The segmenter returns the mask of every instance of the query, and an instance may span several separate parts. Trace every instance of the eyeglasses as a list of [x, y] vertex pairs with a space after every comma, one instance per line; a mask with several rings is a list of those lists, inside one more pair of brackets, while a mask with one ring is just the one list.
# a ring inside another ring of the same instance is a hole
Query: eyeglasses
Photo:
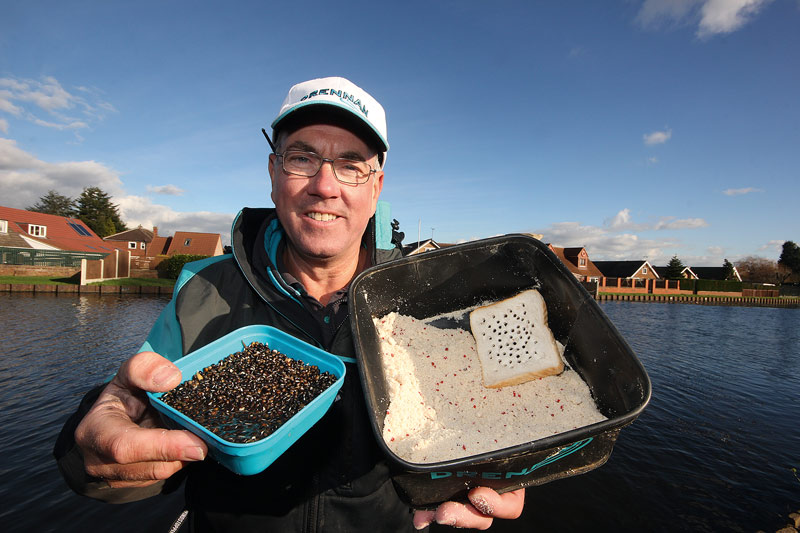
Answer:
[[307, 177], [313, 177], [318, 173], [325, 162], [331, 163], [335, 177], [344, 184], [355, 185], [366, 183], [369, 179], [372, 173], [376, 172], [370, 165], [363, 161], [340, 158], [331, 159], [322, 157], [316, 153], [303, 151], [288, 150], [281, 154], [275, 154], [281, 159], [283, 171], [289, 174]]
[[283, 171], [289, 174], [307, 177], [313, 177], [318, 173], [325, 162], [331, 163], [334, 174], [337, 180], [345, 184], [354, 185], [366, 183], [372, 174], [377, 171], [364, 161], [341, 158], [329, 159], [312, 152], [288, 150], [281, 154], [277, 154], [275, 148], [266, 131], [262, 127], [262, 132], [276, 156], [280, 158]]

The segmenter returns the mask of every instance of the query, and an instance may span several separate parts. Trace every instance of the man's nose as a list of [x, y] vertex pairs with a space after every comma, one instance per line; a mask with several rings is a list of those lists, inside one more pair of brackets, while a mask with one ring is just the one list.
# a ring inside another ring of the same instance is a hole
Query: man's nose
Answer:
[[340, 182], [337, 180], [333, 166], [333, 161], [328, 160], [324, 160], [317, 174], [312, 178], [309, 185], [311, 192], [323, 196], [329, 197], [338, 195]]

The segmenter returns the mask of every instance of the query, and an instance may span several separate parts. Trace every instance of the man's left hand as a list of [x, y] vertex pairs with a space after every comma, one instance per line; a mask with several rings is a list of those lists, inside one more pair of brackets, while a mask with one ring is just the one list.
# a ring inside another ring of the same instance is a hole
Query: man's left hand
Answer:
[[488, 529], [491, 525], [494, 518], [515, 519], [519, 517], [523, 510], [525, 489], [520, 489], [500, 495], [493, 490], [485, 487], [478, 487], [471, 490], [468, 494], [469, 504], [454, 502], [445, 502], [432, 511], [423, 510], [415, 511], [413, 519], [413, 523], [416, 529], [422, 529], [434, 522], [441, 525], [447, 525], [460, 528], [472, 528], [480, 530]]

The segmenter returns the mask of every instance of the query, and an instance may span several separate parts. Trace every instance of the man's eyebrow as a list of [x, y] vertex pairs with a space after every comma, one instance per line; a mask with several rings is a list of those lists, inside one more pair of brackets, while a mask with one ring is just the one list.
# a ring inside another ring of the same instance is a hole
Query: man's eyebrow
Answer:
[[[315, 147], [301, 140], [296, 140], [286, 147], [286, 150], [297, 150], [318, 153]], [[350, 150], [339, 154], [335, 157], [359, 161], [367, 161], [368, 158], [359, 152]]]
[[286, 150], [295, 150], [312, 152], [316, 153], [316, 149], [312, 146], [300, 140], [297, 140], [286, 146]]

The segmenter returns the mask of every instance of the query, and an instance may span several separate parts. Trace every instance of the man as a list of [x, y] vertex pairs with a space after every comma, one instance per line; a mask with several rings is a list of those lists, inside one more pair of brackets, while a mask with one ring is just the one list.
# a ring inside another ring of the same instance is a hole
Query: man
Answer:
[[392, 243], [390, 224], [378, 202], [384, 179], [383, 167], [388, 149], [384, 109], [370, 95], [344, 78], [323, 78], [293, 86], [272, 125], [274, 147], [268, 163], [275, 209], [242, 209], [232, 228], [232, 254], [188, 264], [180, 275], [173, 298], [159, 318], [140, 352], [124, 363], [109, 384], [90, 393], [62, 431], [54, 451], [68, 485], [81, 494], [111, 502], [132, 501], [174, 489], [184, 479], [190, 530], [349, 531], [400, 531], [425, 528], [431, 521], [462, 527], [488, 528], [494, 517], [517, 518], [523, 506], [523, 490], [501, 495], [483, 487], [472, 490], [469, 504], [447, 502], [434, 511], [410, 512], [397, 496], [369, 423], [357, 371], [351, 365], [339, 397], [325, 416], [261, 475], [239, 477], [205, 457], [208, 449], [202, 440], [188, 432], [162, 429], [157, 415], [151, 410], [142, 391], [166, 391], [180, 383], [180, 373], [171, 362], [237, 328], [252, 324], [270, 324], [353, 363], [355, 358], [347, 305], [347, 288], [356, 274], [373, 265], [399, 256], [399, 243]]

